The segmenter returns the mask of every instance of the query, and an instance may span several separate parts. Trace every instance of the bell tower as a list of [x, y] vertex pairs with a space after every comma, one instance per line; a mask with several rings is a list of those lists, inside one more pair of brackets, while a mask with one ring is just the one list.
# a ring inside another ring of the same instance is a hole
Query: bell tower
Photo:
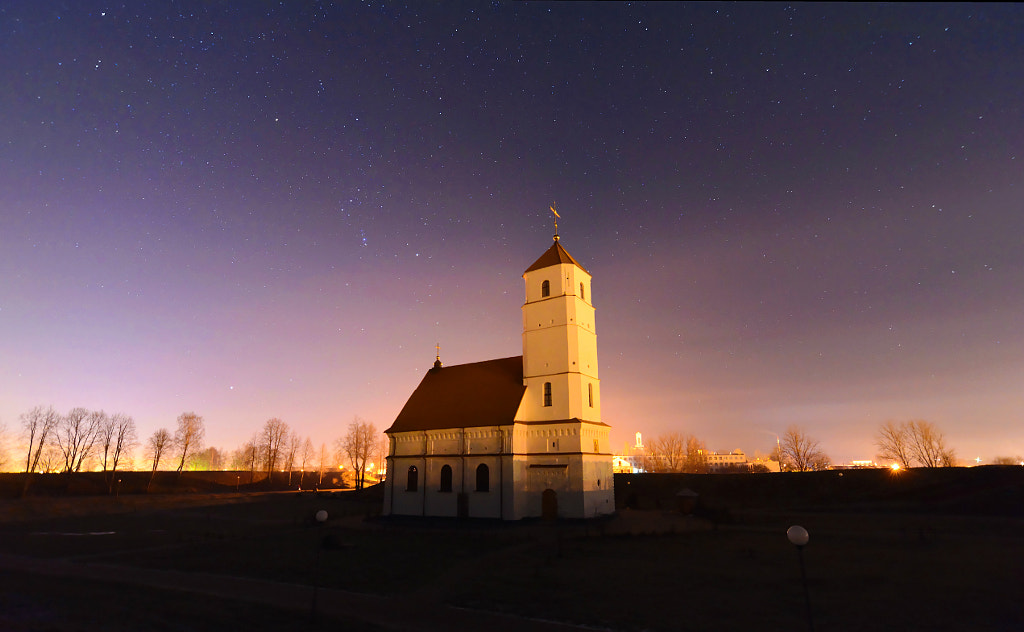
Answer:
[[567, 421], [572, 419], [600, 423], [600, 384], [598, 372], [595, 318], [591, 289], [591, 276], [562, 246], [556, 233], [552, 246], [524, 272], [525, 302], [522, 308], [523, 322], [523, 376], [526, 393], [518, 415], [521, 420], [535, 422]]

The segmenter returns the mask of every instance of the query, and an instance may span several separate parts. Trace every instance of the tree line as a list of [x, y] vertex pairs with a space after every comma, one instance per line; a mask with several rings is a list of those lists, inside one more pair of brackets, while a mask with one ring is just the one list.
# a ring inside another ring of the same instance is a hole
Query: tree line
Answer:
[[[366, 481], [367, 469], [372, 462], [379, 470], [387, 454], [386, 438], [372, 424], [356, 416], [349, 425], [345, 434], [334, 441], [331, 449], [326, 442], [316, 448], [309, 436], [303, 436], [278, 417], [268, 419], [252, 437], [231, 453], [212, 447], [205, 447], [205, 419], [194, 412], [185, 412], [178, 416], [175, 429], [160, 428], [143, 441], [139, 440], [134, 417], [121, 413], [112, 414], [75, 407], [63, 415], [50, 406], [38, 406], [19, 417], [25, 447], [24, 473], [70, 473], [95, 469], [103, 471], [112, 494], [117, 470], [147, 468], [150, 472], [150, 486], [160, 466], [169, 463], [179, 475], [187, 468], [214, 470], [227, 469], [250, 472], [250, 482], [255, 481], [257, 473], [264, 474], [268, 482], [273, 482], [275, 473], [283, 471], [290, 487], [296, 468], [299, 472], [298, 487], [302, 487], [307, 472], [317, 474], [314, 485], [321, 486], [325, 470], [333, 468], [333, 463], [347, 463], [352, 469], [355, 487], [362, 488]], [[4, 466], [7, 455], [0, 440], [0, 466]], [[134, 455], [141, 446], [144, 461], [135, 463]], [[6, 429], [0, 425], [0, 439], [5, 437]], [[31, 479], [29, 475], [24, 483], [26, 493]]]
[[[903, 422], [889, 421], [881, 424], [874, 437], [878, 460], [893, 464], [899, 469], [917, 467], [931, 468], [956, 466], [957, 462], [955, 451], [947, 444], [944, 434], [933, 423], [923, 420], [912, 420]], [[671, 432], [650, 439], [642, 457], [644, 470], [651, 472], [704, 473], [709, 470], [705, 443], [692, 435]], [[820, 441], [813, 437], [802, 426], [792, 425], [779, 438], [776, 446], [769, 455], [770, 459], [779, 462], [782, 470], [803, 472], [828, 469], [833, 463], [822, 447]], [[1024, 457], [1014, 456], [994, 458], [993, 464], [1012, 465], [1024, 465]], [[741, 471], [768, 471], [755, 465]]]
[[268, 482], [272, 481], [275, 473], [280, 471], [287, 475], [287, 484], [291, 486], [295, 469], [299, 470], [298, 487], [303, 486], [306, 472], [316, 473], [315, 486], [322, 485], [325, 471], [332, 468], [332, 463], [347, 463], [352, 469], [354, 486], [359, 490], [365, 485], [368, 465], [372, 463], [379, 469], [387, 454], [384, 436], [377, 431], [374, 425], [357, 416], [349, 424], [345, 434], [333, 442], [333, 449], [323, 442], [317, 449], [309, 437], [303, 437], [280, 418], [269, 418], [254, 435], [230, 455], [230, 469], [249, 472], [250, 482], [254, 481], [257, 473], [264, 474]]

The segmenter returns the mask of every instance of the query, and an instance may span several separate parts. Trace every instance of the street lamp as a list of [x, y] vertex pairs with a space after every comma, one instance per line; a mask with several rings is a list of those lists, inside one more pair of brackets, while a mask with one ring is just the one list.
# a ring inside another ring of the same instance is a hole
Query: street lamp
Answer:
[[803, 547], [809, 542], [809, 533], [804, 527], [797, 525], [792, 525], [786, 532], [788, 539], [797, 549], [805, 600], [808, 625], [810, 632], [814, 632], [814, 627], [810, 599], [803, 557]]

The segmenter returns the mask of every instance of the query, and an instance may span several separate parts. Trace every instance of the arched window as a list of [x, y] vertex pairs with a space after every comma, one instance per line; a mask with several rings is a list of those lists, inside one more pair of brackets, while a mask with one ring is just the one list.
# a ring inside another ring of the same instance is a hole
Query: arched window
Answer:
[[550, 382], [544, 383], [543, 396], [543, 404], [546, 408], [552, 406], [552, 391]]
[[418, 471], [416, 466], [411, 466], [408, 468], [407, 481], [407, 486], [406, 491], [413, 491], [413, 492], [418, 490]]
[[550, 297], [550, 282], [547, 280], [543, 280], [541, 288], [541, 297]]
[[582, 281], [580, 284], [580, 290], [579, 295], [582, 300], [586, 300], [584, 283]]
[[588, 382], [588, 394], [589, 406], [592, 407], [594, 406], [594, 399], [593, 384]]
[[452, 492], [452, 469], [450, 465], [445, 465], [441, 467], [440, 478], [440, 492]]
[[485, 464], [480, 464], [476, 470], [476, 492], [489, 492], [489, 467]]

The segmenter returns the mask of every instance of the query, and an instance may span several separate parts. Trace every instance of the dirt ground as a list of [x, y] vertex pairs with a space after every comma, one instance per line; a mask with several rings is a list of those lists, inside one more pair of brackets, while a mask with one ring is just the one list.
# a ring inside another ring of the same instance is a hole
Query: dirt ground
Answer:
[[[808, 609], [816, 630], [1024, 630], [1024, 609], [1018, 595], [1024, 580], [1024, 522], [1020, 518], [885, 511], [734, 511], [727, 521], [685, 516], [670, 509], [622, 510], [611, 519], [587, 522], [519, 523], [381, 520], [371, 506], [341, 494], [247, 494], [195, 497], [0, 501], [0, 630], [177, 630], [203, 632], [218, 630], [651, 630], [808, 629]], [[787, 526], [799, 523], [812, 534], [801, 554], [784, 537]], [[312, 518], [320, 508], [330, 517], [323, 525]], [[806, 571], [806, 593], [800, 571], [800, 555]]]

